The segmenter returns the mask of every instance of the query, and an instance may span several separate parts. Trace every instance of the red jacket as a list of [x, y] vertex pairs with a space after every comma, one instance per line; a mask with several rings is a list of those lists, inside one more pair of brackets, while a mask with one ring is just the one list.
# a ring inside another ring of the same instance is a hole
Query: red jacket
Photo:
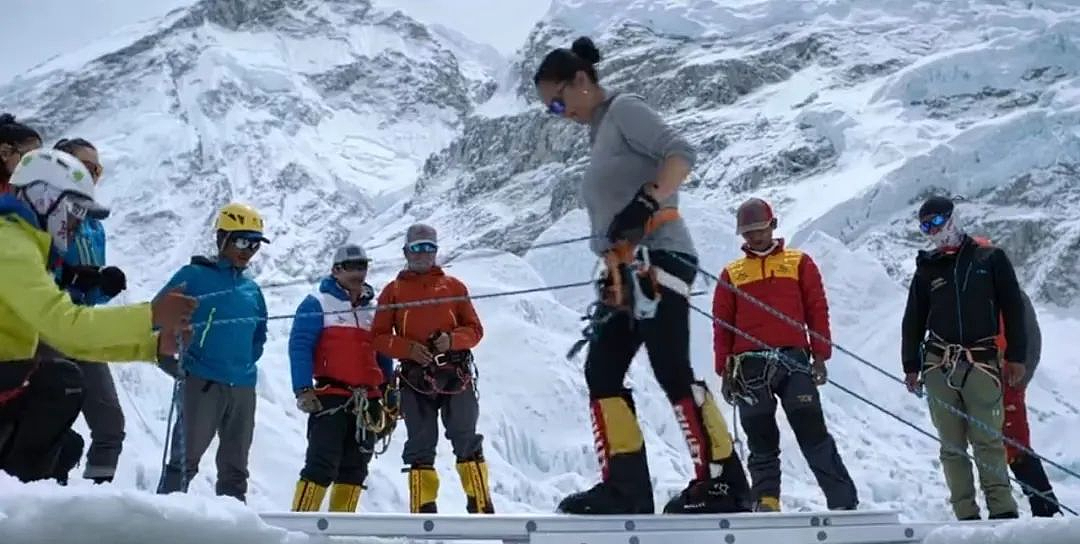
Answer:
[[[466, 299], [417, 306], [376, 311], [372, 328], [374, 346], [377, 351], [393, 358], [404, 359], [409, 358], [411, 342], [417, 342], [426, 346], [432, 334], [439, 332], [449, 333], [451, 337], [450, 350], [470, 350], [479, 343], [483, 335], [483, 328], [471, 302]], [[448, 276], [438, 267], [433, 267], [429, 272], [421, 274], [406, 270], [399, 273], [397, 278], [384, 287], [378, 298], [378, 307], [428, 299], [464, 296], [469, 294], [464, 284], [454, 277]]]
[[[776, 248], [768, 256], [761, 257], [751, 252], [744, 246], [746, 257], [734, 261], [725, 267], [721, 275], [721, 281], [742, 291], [767, 305], [796, 320], [828, 339], [830, 335], [828, 308], [824, 286], [817, 266], [808, 255], [798, 250], [784, 248], [784, 240], [779, 240]], [[831, 344], [818, 338], [809, 338], [806, 331], [780, 319], [722, 285], [717, 285], [714, 293], [713, 312], [716, 318], [775, 348], [789, 347], [809, 349], [816, 358], [825, 360], [831, 357]], [[718, 373], [723, 373], [729, 356], [749, 351], [766, 349], [714, 322], [714, 342], [715, 366]]]

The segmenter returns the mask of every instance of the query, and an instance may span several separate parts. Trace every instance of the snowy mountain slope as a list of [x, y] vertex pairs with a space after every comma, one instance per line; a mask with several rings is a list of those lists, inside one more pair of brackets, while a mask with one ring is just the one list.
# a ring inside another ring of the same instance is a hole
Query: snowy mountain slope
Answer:
[[[1023, 115], [1063, 115], [1080, 100], [1069, 79], [1048, 69], [1015, 92], [1057, 93], [994, 119], [995, 109], [958, 98], [934, 118], [894, 98], [921, 84], [933, 98], [942, 78], [919, 67], [988, 45], [1022, 52], [1044, 30], [1068, 43], [1078, 14], [1070, 2], [910, 2], [612, 2], [585, 0], [557, 2], [523, 47], [506, 94], [531, 102], [532, 111], [492, 108], [476, 116], [474, 67], [485, 65], [481, 58], [456, 59], [478, 49], [453, 42], [397, 13], [341, 2], [207, 0], [168, 18], [115, 53], [55, 61], [66, 71], [40, 70], [0, 93], [54, 137], [78, 132], [100, 144], [108, 170], [103, 189], [117, 213], [110, 220], [110, 257], [132, 276], [131, 301], [147, 297], [194, 251], [205, 249], [213, 207], [230, 198], [250, 200], [266, 213], [274, 242], [255, 259], [254, 271], [265, 285], [302, 279], [324, 272], [329, 248], [348, 237], [363, 241], [379, 261], [370, 281], [383, 286], [399, 264], [401, 233], [416, 219], [438, 226], [449, 268], [477, 294], [588, 279], [594, 261], [582, 243], [528, 251], [529, 244], [585, 235], [576, 195], [585, 149], [583, 130], [540, 114], [531, 93], [532, 68], [551, 44], [566, 45], [579, 33], [593, 34], [609, 57], [599, 68], [611, 86], [642, 93], [692, 138], [702, 156], [683, 205], [706, 269], [715, 271], [738, 252], [729, 211], [750, 193], [776, 200], [784, 235], [793, 235], [819, 260], [829, 290], [836, 341], [896, 374], [903, 272], [871, 245], [831, 227], [861, 217], [858, 205], [842, 204], [905, 177], [895, 174], [949, 144], [967, 154], [992, 141], [986, 127]], [[567, 362], [565, 352], [579, 336], [578, 316], [590, 293], [580, 290], [484, 300], [476, 305], [488, 332], [478, 349], [481, 421], [498, 511], [549, 511], [563, 494], [593, 483], [596, 472], [580, 358]], [[949, 518], [934, 444], [831, 387], [822, 389], [829, 422], [868, 507], [898, 507], [908, 518]], [[260, 373], [258, 422], [252, 456], [250, 506], [263, 510], [287, 509], [303, 456], [305, 420], [294, 407], [285, 353], [290, 320], [274, 319]], [[1080, 381], [1080, 361], [1066, 340], [1080, 323], [1076, 314], [1044, 311], [1045, 360], [1030, 391], [1036, 447], [1048, 457], [1080, 470], [1072, 392]], [[171, 381], [146, 366], [116, 365], [129, 430], [117, 486], [151, 490], [155, 487]], [[642, 358], [631, 369], [659, 503], [684, 486], [691, 473], [684, 442], [667, 402]], [[830, 368], [834, 379], [930, 430], [925, 405], [894, 382], [838, 353]], [[405, 431], [400, 428], [389, 451], [374, 462], [361, 510], [402, 511], [408, 502], [399, 458]], [[783, 432], [785, 508], [820, 508], [825, 506], [789, 432]], [[448, 443], [440, 443], [441, 511], [465, 511]], [[692, 340], [695, 369], [718, 390], [712, 367], [710, 322], [697, 315]], [[267, 288], [271, 314], [289, 315], [311, 286]], [[886, 247], [909, 263], [915, 241], [896, 240], [883, 226], [867, 223]], [[1049, 470], [1063, 503], [1080, 507], [1080, 487], [1057, 470]], [[1031, 173], [1034, 192], [1055, 190], [1063, 181], [1040, 174], [1037, 159], [1013, 168]], [[191, 491], [212, 495], [213, 458], [206, 456]], [[1010, 74], [1024, 74], [1039, 55], [998, 55]], [[956, 86], [963, 76], [946, 79], [948, 93], [975, 93]], [[1017, 198], [1004, 192], [995, 201], [1017, 206]], [[971, 78], [1000, 77], [983, 69]], [[1023, 133], [1019, 124], [1001, 138]], [[993, 84], [1009, 88], [1004, 74]], [[709, 296], [694, 301], [708, 309]]]
[[[145, 255], [152, 246], [158, 256], [131, 261], [148, 271], [135, 282], [159, 278], [196, 251], [215, 208], [230, 199], [247, 200], [264, 211], [274, 244], [266, 253], [276, 277], [287, 278], [300, 273], [293, 254], [310, 259], [338, 243], [409, 184], [418, 165], [431, 152], [445, 145], [472, 105], [471, 80], [461, 70], [455, 56], [428, 29], [398, 12], [379, 11], [364, 2], [207, 0], [169, 14], [153, 31], [108, 54], [73, 52], [78, 71], [63, 57], [0, 91], [7, 107], [44, 132], [49, 141], [76, 133], [97, 142], [109, 166], [109, 181], [102, 185], [105, 197], [127, 216], [113, 220], [116, 254]], [[321, 240], [288, 238], [286, 233], [297, 226], [323, 232]], [[196, 212], [195, 221], [180, 221]]]
[[[518, 93], [534, 103], [530, 112], [467, 117], [461, 137], [428, 160], [413, 196], [379, 238], [391, 241], [414, 218], [438, 225], [456, 247], [501, 247], [516, 253], [531, 240], [544, 243], [586, 233], [576, 194], [587, 146], [583, 129], [546, 116], [533, 97], [531, 77], [536, 63], [551, 46], [567, 46], [576, 35], [592, 34], [607, 57], [598, 67], [608, 87], [642, 94], [694, 140], [701, 159], [689, 186], [687, 216], [711, 271], [738, 254], [729, 213], [745, 196], [766, 196], [778, 206], [782, 232], [817, 256], [829, 287], [837, 341], [895, 376], [905, 281], [917, 244], [910, 218], [902, 234], [875, 223], [887, 217], [858, 203], [891, 184], [913, 195], [918, 192], [915, 171], [939, 164], [960, 179], [976, 176], [993, 188], [999, 230], [988, 233], [1013, 253], [1033, 252], [1033, 245], [1020, 218], [1056, 225], [1043, 215], [1011, 213], [1025, 199], [1055, 195], [1061, 227], [1072, 224], [1067, 209], [1073, 187], [1065, 174], [1045, 171], [1050, 157], [1068, 158], [1074, 153], [1068, 123], [1078, 103], [1071, 57], [1080, 10], [1068, 2], [773, 2], [621, 3], [557, 2], [531, 35], [518, 60]], [[824, 393], [831, 426], [856, 476], [864, 503], [899, 508], [911, 516], [942, 519], [948, 515], [935, 444], [834, 388]], [[1070, 327], [1076, 316], [1046, 311], [1042, 312], [1047, 341], [1043, 367], [1031, 393], [1032, 409], [1040, 421], [1035, 438], [1037, 449], [1071, 467], [1077, 457], [1063, 448], [1062, 425], [1076, 417], [1072, 405], [1060, 403], [1076, 380], [1065, 338], [1052, 332]], [[832, 363], [836, 382], [871, 398], [932, 432], [924, 401], [908, 395], [900, 385], [840, 353]], [[688, 472], [681, 459], [681, 436], [665, 433], [671, 413], [641, 363], [630, 376], [643, 393], [643, 419], [657, 426], [667, 471], [657, 489], [675, 488]], [[526, 259], [550, 284], [588, 275], [594, 263], [584, 247], [568, 246], [527, 252]], [[820, 505], [820, 497], [792, 438], [785, 433], [785, 501], [789, 507]], [[1040, 278], [1056, 267], [1067, 267], [1075, 248], [1064, 239], [1053, 259], [1018, 260], [1024, 278]], [[711, 375], [708, 322], [700, 322], [694, 332], [695, 367], [702, 376]], [[965, 173], [963, 161], [935, 158], [943, 151], [958, 155], [988, 154], [1010, 165]], [[1051, 469], [1063, 502], [1077, 502], [1077, 483]], [[555, 296], [578, 312], [589, 300], [589, 291], [581, 289]], [[1000, 186], [1025, 173], [1033, 180], [1025, 198]], [[859, 221], [873, 246], [833, 227]], [[882, 197], [880, 206], [910, 210], [911, 203]], [[1034, 154], [1004, 153], [1015, 146], [1039, 148]], [[986, 94], [994, 103], [972, 105], [987, 86]], [[1017, 120], [1009, 130], [994, 129]]]

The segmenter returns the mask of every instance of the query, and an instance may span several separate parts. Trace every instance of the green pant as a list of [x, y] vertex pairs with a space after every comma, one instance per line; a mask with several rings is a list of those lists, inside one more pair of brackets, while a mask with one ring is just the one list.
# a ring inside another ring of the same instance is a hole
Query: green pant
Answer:
[[[959, 519], [971, 519], [979, 516], [971, 463], [966, 454], [969, 442], [978, 466], [980, 486], [985, 496], [988, 509], [992, 517], [1017, 512], [1017, 505], [1011, 493], [1004, 443], [1000, 435], [992, 433], [949, 410], [945, 405], [950, 406], [985, 424], [990, 429], [1002, 429], [1004, 415], [1000, 387], [990, 375], [973, 367], [964, 380], [963, 372], [954, 372], [950, 383], [946, 372], [938, 368], [923, 373], [923, 380], [928, 394], [933, 397], [929, 401], [930, 415], [942, 442], [940, 458], [955, 515]], [[928, 365], [938, 364], [940, 358], [927, 353], [926, 361]]]

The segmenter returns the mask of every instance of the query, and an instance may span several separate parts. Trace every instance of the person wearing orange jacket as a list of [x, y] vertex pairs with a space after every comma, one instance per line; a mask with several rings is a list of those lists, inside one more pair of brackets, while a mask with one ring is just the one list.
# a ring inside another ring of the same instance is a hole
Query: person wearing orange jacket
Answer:
[[[779, 511], [781, 474], [779, 455], [779, 430], [774, 417], [778, 399], [786, 414], [801, 450], [826, 498], [830, 510], [854, 510], [858, 503], [856, 488], [827, 429], [817, 388], [827, 382], [826, 362], [831, 356], [829, 316], [825, 289], [818, 269], [812, 258], [802, 251], [785, 247], [783, 239], [773, 238], [777, 220], [769, 204], [762, 199], [752, 198], [743, 203], [737, 210], [737, 233], [745, 239], [744, 257], [733, 261], [724, 268], [714, 294], [713, 310], [716, 318], [767, 344], [768, 349], [714, 322], [714, 346], [716, 369], [722, 378], [722, 391], [728, 401], [738, 405], [750, 452], [748, 463], [756, 511]], [[732, 288], [738, 289], [802, 324], [817, 335], [808, 336], [806, 329], [788, 323], [735, 293]]]
[[[467, 499], [467, 510], [471, 513], [494, 513], [488, 482], [488, 469], [482, 453], [483, 436], [476, 432], [479, 409], [472, 369], [472, 350], [483, 337], [483, 329], [472, 303], [466, 298], [468, 291], [461, 281], [446, 274], [435, 262], [438, 246], [435, 228], [422, 224], [415, 224], [408, 228], [403, 250], [407, 265], [380, 293], [372, 329], [374, 350], [400, 361], [399, 375], [402, 382], [400, 407], [407, 434], [402, 460], [408, 467], [411, 513], [436, 513], [439, 481], [434, 465], [438, 435], [438, 419], [440, 415], [457, 460], [457, 468]], [[415, 302], [454, 297], [446, 302], [408, 305]]]

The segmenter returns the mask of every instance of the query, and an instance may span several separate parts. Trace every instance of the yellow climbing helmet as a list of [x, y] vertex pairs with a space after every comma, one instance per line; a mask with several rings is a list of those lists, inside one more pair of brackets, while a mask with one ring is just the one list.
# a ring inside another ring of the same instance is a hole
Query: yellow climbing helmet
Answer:
[[[255, 209], [248, 205], [234, 202], [226, 205], [219, 210], [215, 224], [215, 230], [233, 233], [244, 232], [262, 235], [264, 228], [263, 219]], [[265, 238], [261, 238], [265, 241], [270, 242]]]

